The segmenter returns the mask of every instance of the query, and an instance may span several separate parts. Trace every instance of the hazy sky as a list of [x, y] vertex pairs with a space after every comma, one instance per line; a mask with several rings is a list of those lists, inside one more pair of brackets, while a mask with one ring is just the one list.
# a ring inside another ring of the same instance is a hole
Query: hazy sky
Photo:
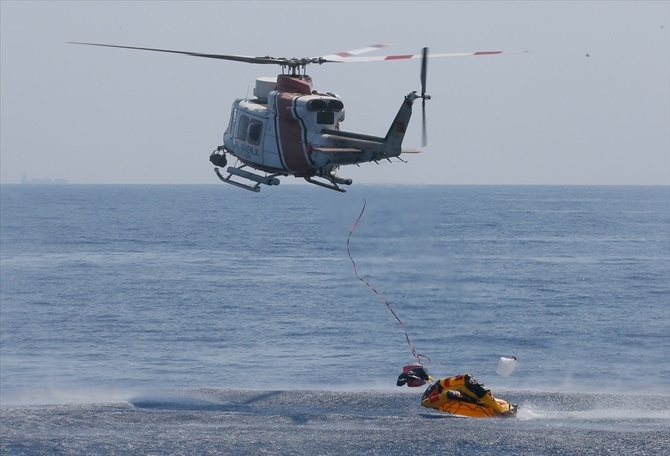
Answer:
[[[432, 59], [428, 66], [428, 145], [420, 155], [408, 156], [409, 164], [370, 164], [340, 168], [338, 174], [353, 178], [355, 183], [542, 184], [670, 184], [670, 2], [566, 2], [343, 2], [232, 2], [0, 1], [0, 84], [0, 183], [19, 183], [24, 172], [30, 178], [63, 178], [75, 183], [218, 183], [207, 156], [221, 143], [233, 99], [252, 93], [255, 77], [275, 75], [275, 67], [148, 52], [69, 45], [65, 41], [83, 41], [215, 53], [284, 57], [318, 56], [378, 43], [394, 43], [378, 54], [418, 53], [426, 45], [433, 53], [487, 50], [531, 50], [528, 54]], [[420, 60], [309, 66], [317, 90], [335, 92], [343, 98], [347, 115], [342, 130], [384, 136], [405, 94], [419, 88]], [[403, 146], [419, 148], [421, 144], [421, 119], [417, 108]]]

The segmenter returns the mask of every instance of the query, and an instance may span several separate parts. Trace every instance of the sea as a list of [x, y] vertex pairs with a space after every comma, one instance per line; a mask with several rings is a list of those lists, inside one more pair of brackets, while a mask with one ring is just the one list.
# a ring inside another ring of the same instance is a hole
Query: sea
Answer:
[[[477, 455], [668, 455], [670, 450], [670, 186], [539, 186], [353, 185], [343, 194], [307, 184], [272, 187], [255, 194], [227, 185], [18, 185], [0, 185], [0, 453], [4, 455], [340, 455], [344, 454]], [[515, 418], [480, 419], [457, 417], [421, 407], [422, 387], [395, 386], [403, 367], [416, 361], [412, 350], [434, 378], [470, 373], [500, 398], [519, 405]], [[500, 357], [517, 357], [516, 370], [506, 379], [495, 373]]]

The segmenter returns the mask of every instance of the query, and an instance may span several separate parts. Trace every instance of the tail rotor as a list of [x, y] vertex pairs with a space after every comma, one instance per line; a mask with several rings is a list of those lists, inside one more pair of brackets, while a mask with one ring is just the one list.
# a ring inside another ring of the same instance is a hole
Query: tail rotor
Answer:
[[422, 55], [421, 74], [421, 87], [422, 109], [422, 145], [425, 147], [427, 144], [426, 111], [426, 100], [432, 98], [426, 94], [427, 67], [428, 55], [428, 48], [424, 46]]

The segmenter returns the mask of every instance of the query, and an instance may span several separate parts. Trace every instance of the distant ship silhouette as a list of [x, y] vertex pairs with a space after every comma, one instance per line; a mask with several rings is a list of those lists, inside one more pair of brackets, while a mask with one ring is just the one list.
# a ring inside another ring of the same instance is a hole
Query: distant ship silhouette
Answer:
[[23, 173], [21, 181], [22, 184], [68, 184], [69, 182], [65, 179], [60, 178], [54, 179], [49, 179], [29, 178]]

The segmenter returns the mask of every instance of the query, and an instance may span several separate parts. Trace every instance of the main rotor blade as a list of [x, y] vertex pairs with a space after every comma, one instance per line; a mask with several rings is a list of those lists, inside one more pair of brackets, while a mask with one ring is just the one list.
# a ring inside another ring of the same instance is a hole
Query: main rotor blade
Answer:
[[[347, 62], [347, 63], [411, 59], [423, 57], [423, 54], [409, 55], [396, 55], [380, 56], [358, 57], [357, 55], [387, 46], [386, 44], [374, 45], [322, 57], [304, 58], [299, 59], [277, 58], [269, 56], [257, 57], [235, 55], [215, 54], [153, 48], [82, 42], [67, 42], [71, 44], [138, 50], [186, 55], [205, 58], [234, 61], [257, 64], [274, 64], [295, 68], [312, 63], [320, 64], [324, 63]], [[529, 51], [478, 51], [466, 53], [444, 53], [428, 55], [432, 58], [439, 57], [449, 57], [481, 55], [525, 53]]]
[[390, 44], [375, 44], [372, 45], [356, 49], [336, 53], [322, 56], [321, 58], [328, 60], [342, 58], [346, 58], [370, 52], [390, 46]]
[[127, 49], [140, 50], [178, 54], [215, 59], [237, 61], [258, 64], [282, 64], [289, 61], [286, 59], [273, 58], [269, 56], [263, 57], [254, 57], [233, 55], [210, 54], [193, 52], [172, 50], [151, 48], [126, 46], [105, 44], [78, 42], [67, 42], [70, 44], [75, 44], [93, 46]]
[[[329, 56], [329, 61], [334, 61], [350, 63], [365, 62], [377, 61], [396, 60], [414, 59], [423, 58], [423, 54], [406, 54], [402, 55], [373, 56], [355, 57], [349, 57]], [[453, 57], [486, 55], [515, 54], [526, 53], [530, 51], [525, 50], [523, 51], [480, 51], [456, 53], [440, 53], [427, 55], [430, 58]]]

